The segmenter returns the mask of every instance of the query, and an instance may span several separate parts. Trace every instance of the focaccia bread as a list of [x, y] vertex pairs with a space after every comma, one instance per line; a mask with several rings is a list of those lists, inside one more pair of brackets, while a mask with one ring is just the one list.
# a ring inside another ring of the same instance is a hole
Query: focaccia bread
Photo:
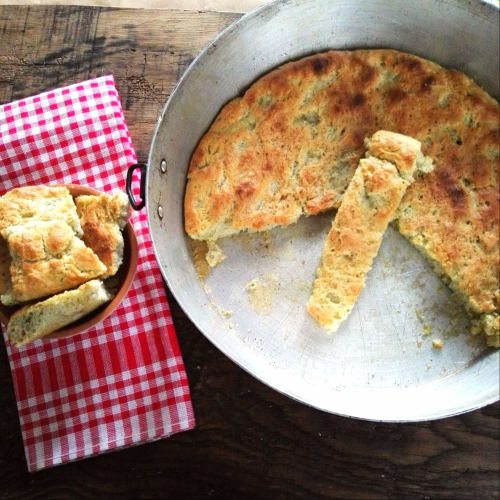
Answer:
[[379, 130], [370, 140], [367, 158], [361, 160], [347, 189], [326, 240], [312, 293], [307, 306], [308, 313], [330, 332], [334, 332], [351, 311], [359, 294], [364, 286], [366, 276], [378, 251], [387, 226], [394, 216], [406, 190], [413, 180], [415, 169], [431, 171], [432, 167], [420, 152], [420, 142], [402, 135]]
[[415, 181], [408, 189], [397, 211], [395, 223], [400, 232], [425, 255], [443, 279], [461, 298], [481, 333], [494, 332], [489, 337], [498, 338], [499, 276], [499, 104], [466, 76], [415, 56], [391, 50], [357, 50], [353, 51], [328, 51], [285, 64], [260, 78], [244, 94], [225, 105], [197, 146], [190, 161], [184, 207], [186, 233], [194, 239], [213, 240], [243, 231], [259, 231], [294, 222], [302, 214], [310, 215], [339, 206], [364, 150], [363, 139], [381, 128], [410, 136], [421, 142], [423, 154], [432, 158], [435, 167], [433, 172]]
[[91, 248], [105, 265], [108, 270], [101, 276], [104, 278], [115, 275], [123, 259], [124, 241], [122, 231], [129, 220], [129, 202], [127, 196], [120, 191], [112, 195], [103, 194], [98, 196], [91, 196], [85, 195], [77, 197], [75, 201], [80, 222], [83, 232], [83, 240], [87, 246]]
[[67, 188], [62, 186], [27, 186], [13, 189], [0, 197], [0, 234], [5, 238], [7, 237], [9, 228], [22, 225], [28, 222], [41, 221], [51, 221], [56, 217], [66, 222], [72, 229], [76, 235], [81, 236], [82, 232], [74, 201]]
[[10, 268], [12, 291], [11, 295], [5, 294], [1, 296], [2, 303], [8, 305], [14, 302], [24, 302], [60, 292], [79, 285], [84, 282], [102, 275], [106, 270], [106, 266], [102, 263], [91, 249], [86, 247], [82, 240], [75, 236], [73, 229], [63, 221], [56, 220], [51, 222], [34, 221], [10, 228], [7, 241], [12, 261]]
[[93, 311], [98, 307], [112, 299], [101, 280], [91, 280], [74, 290], [66, 291], [35, 304], [26, 306], [15, 312], [10, 319], [7, 328], [7, 334], [12, 344], [20, 346], [49, 334], [74, 322]]

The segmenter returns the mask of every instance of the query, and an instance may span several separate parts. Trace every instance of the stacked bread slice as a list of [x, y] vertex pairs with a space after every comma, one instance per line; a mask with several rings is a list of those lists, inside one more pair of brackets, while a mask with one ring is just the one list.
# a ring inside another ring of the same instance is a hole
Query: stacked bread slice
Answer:
[[[63, 186], [28, 186], [14, 189], [0, 198], [0, 301], [7, 306], [30, 303], [13, 313], [8, 325], [7, 332], [13, 344], [22, 345], [78, 320], [112, 298], [101, 280], [115, 274], [122, 260], [123, 252], [123, 238], [120, 231], [128, 219], [128, 201], [125, 195], [86, 196], [79, 212], [68, 189]], [[100, 250], [106, 246], [112, 259], [109, 263]], [[91, 227], [86, 223], [90, 219], [96, 223]], [[82, 227], [82, 221], [88, 230], [88, 235]], [[99, 238], [95, 237], [95, 231], [99, 231]], [[46, 299], [36, 303], [32, 302], [39, 299]]]

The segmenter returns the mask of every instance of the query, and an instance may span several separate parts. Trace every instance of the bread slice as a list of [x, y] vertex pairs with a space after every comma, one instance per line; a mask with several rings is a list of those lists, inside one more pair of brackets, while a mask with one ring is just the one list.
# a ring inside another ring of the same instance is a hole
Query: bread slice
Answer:
[[64, 292], [32, 305], [25, 306], [13, 314], [7, 326], [7, 334], [12, 344], [20, 346], [49, 334], [76, 321], [110, 300], [111, 296], [106, 289], [102, 281], [98, 280], [91, 280], [76, 289]]
[[41, 221], [50, 221], [56, 218], [63, 220], [69, 225], [77, 236], [83, 235], [73, 199], [67, 188], [59, 186], [41, 186], [28, 186], [12, 189], [0, 198], [0, 234], [6, 239], [9, 227], [22, 225], [28, 222]]
[[342, 203], [336, 215], [326, 240], [312, 293], [307, 305], [307, 311], [330, 333], [336, 331], [341, 323], [351, 311], [359, 294], [364, 286], [366, 275], [371, 268], [373, 260], [377, 254], [386, 228], [393, 217], [407, 188], [413, 180], [413, 175], [416, 168], [421, 166], [428, 172], [431, 168], [429, 161], [422, 156], [419, 142], [411, 138], [385, 131], [377, 131], [369, 142], [369, 150], [366, 159], [362, 159], [344, 195]]
[[85, 195], [77, 197], [75, 201], [80, 222], [83, 232], [83, 239], [86, 245], [92, 249], [106, 266], [107, 270], [102, 276], [103, 278], [113, 276], [117, 271], [123, 260], [124, 239], [121, 230], [123, 230], [129, 219], [129, 202], [127, 196], [120, 191], [112, 195], [103, 194], [98, 196], [89, 196]]
[[15, 302], [25, 302], [73, 288], [89, 280], [102, 275], [106, 270], [106, 266], [102, 263], [91, 249], [86, 247], [82, 240], [75, 236], [73, 229], [63, 221], [32, 221], [20, 226], [9, 227], [7, 241], [12, 261], [10, 267], [12, 294], [4, 294], [0, 297], [2, 302], [7, 305]]

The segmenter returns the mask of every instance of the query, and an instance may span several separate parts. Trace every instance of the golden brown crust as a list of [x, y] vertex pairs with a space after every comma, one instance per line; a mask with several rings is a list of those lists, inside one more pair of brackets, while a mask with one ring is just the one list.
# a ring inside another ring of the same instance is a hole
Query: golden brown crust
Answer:
[[374, 133], [368, 142], [369, 148], [368, 154], [380, 159], [388, 161], [394, 164], [402, 178], [409, 180], [413, 180], [413, 176], [417, 160], [421, 152], [421, 146], [420, 142], [410, 137], [384, 130], [380, 130]]
[[399, 231], [424, 253], [463, 298], [472, 314], [492, 314], [498, 310], [499, 266], [499, 172], [499, 104], [467, 77], [454, 70], [448, 70], [418, 57], [391, 50], [361, 50], [357, 51], [329, 51], [283, 65], [256, 81], [241, 98], [235, 99], [224, 107], [193, 153], [189, 168], [185, 202], [185, 229], [192, 238], [212, 239], [246, 230], [253, 231], [293, 222], [302, 214], [313, 214], [339, 206], [344, 192], [363, 153], [363, 140], [379, 129], [391, 130], [413, 137], [422, 143], [422, 152], [433, 159], [435, 171], [410, 185], [398, 210], [397, 219]]
[[60, 219], [64, 220], [73, 230], [78, 235], [82, 234], [74, 202], [67, 188], [62, 186], [27, 186], [13, 189], [0, 198], [0, 233], [5, 239], [10, 227], [16, 226], [35, 221], [50, 221], [56, 216]]
[[82, 241], [74, 235], [72, 228], [62, 221], [57, 220], [49, 222], [32, 222], [16, 227], [9, 232], [8, 243], [12, 262], [10, 268], [13, 296], [20, 303], [53, 294], [76, 286], [95, 277], [102, 275], [106, 269], [91, 249], [86, 247]]
[[380, 130], [370, 139], [370, 149], [366, 159], [362, 159], [345, 193], [326, 240], [322, 255], [322, 259], [307, 307], [308, 313], [330, 332], [335, 331], [341, 322], [347, 317], [364, 285], [365, 278], [379, 249], [384, 233], [413, 177], [420, 149], [420, 143], [411, 138]]
[[122, 192], [111, 195], [104, 194], [97, 196], [78, 196], [75, 201], [83, 232], [83, 239], [86, 245], [92, 249], [106, 266], [107, 270], [103, 277], [113, 276], [117, 271], [122, 261], [124, 242], [121, 231], [128, 220], [129, 212], [128, 198]]

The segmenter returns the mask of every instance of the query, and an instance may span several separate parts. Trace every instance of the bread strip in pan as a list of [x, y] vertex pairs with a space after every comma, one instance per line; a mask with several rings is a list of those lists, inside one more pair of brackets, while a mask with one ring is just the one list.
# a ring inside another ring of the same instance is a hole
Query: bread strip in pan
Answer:
[[393, 217], [407, 188], [413, 180], [415, 169], [430, 170], [430, 162], [421, 155], [419, 142], [411, 138], [402, 135], [384, 131], [375, 132], [369, 143], [367, 158], [361, 160], [347, 189], [326, 240], [312, 293], [307, 306], [308, 312], [329, 332], [335, 332], [351, 311], [359, 294], [364, 286], [366, 275], [371, 268], [373, 260], [377, 254], [386, 228]]

